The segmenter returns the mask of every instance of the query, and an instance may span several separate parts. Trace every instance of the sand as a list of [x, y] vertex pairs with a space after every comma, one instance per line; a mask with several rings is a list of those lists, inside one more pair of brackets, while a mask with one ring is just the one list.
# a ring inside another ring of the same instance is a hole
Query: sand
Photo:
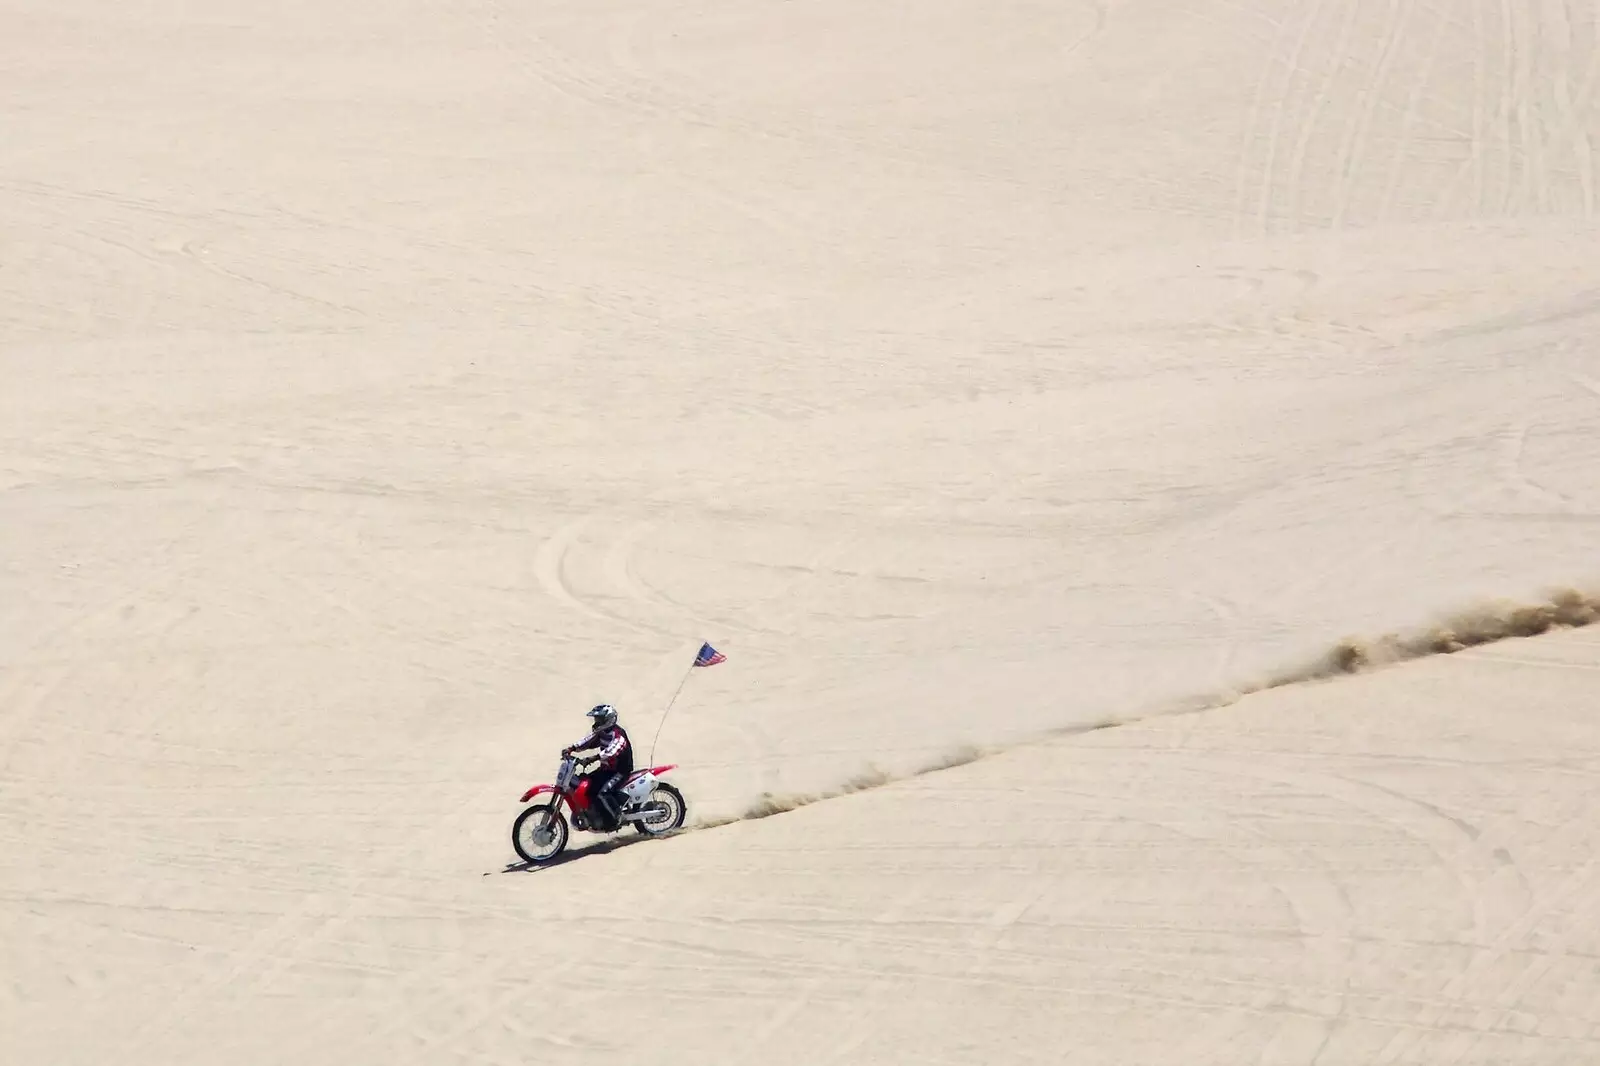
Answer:
[[[1516, 604], [1600, 582], [1600, 233], [1595, 187], [1600, 30], [1594, 5], [1383, 0], [881, 4], [744, 2], [125, 4], [10, 2], [0, 35], [0, 1058], [35, 1064], [688, 1063], [1571, 1063], [1600, 1058], [1598, 631], [1578, 628], [1262, 691], [1353, 636], [1366, 649], [1497, 597]], [[515, 801], [608, 699], [644, 749], [701, 640], [729, 657], [687, 681], [658, 742], [702, 825], [876, 775], [884, 786], [526, 872], [508, 868]]]

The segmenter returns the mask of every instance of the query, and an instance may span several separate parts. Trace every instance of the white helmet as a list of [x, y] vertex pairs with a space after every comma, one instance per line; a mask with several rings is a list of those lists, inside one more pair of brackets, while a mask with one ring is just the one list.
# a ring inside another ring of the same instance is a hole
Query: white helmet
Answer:
[[618, 720], [618, 714], [615, 708], [609, 704], [599, 704], [588, 711], [586, 716], [593, 720], [595, 731], [615, 726]]

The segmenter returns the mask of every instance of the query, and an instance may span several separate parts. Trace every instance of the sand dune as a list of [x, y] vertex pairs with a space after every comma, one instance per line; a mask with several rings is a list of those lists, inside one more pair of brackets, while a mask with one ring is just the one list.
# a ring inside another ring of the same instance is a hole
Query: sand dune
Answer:
[[[1600, 1058], [1594, 953], [1595, 581], [1600, 495], [1600, 233], [1594, 184], [1600, 32], [1592, 5], [1302, 0], [847, 3], [147, 3], [9, 4], [0, 66], [0, 898], [0, 1058], [9, 1063], [882, 1062], [1563, 1063]], [[553, 869], [506, 873], [515, 800], [603, 699], [672, 763], [702, 830], [647, 844], [596, 843]], [[702, 639], [728, 654], [660, 715]]]

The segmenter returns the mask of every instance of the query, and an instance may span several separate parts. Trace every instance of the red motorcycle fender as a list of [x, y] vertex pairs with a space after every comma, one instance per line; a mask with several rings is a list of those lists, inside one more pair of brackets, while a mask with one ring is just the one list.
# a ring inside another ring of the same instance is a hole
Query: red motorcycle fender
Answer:
[[676, 768], [677, 764], [667, 764], [634, 771], [626, 780], [625, 784], [630, 786], [644, 776], [648, 774], [659, 776], [671, 770]]
[[552, 785], [546, 784], [541, 784], [531, 788], [522, 795], [520, 802], [526, 803], [536, 796], [545, 793], [554, 793], [558, 790]]

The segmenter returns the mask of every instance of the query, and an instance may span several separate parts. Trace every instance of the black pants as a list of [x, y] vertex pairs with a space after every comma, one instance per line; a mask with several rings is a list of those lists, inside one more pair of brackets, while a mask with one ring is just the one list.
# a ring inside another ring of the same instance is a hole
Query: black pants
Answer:
[[[623, 782], [625, 775], [621, 772], [601, 769], [587, 776], [589, 783], [588, 794], [591, 802], [600, 814], [608, 820], [620, 811], [621, 803], [620, 795], [608, 794]], [[605, 801], [601, 801], [601, 796], [605, 796]]]

